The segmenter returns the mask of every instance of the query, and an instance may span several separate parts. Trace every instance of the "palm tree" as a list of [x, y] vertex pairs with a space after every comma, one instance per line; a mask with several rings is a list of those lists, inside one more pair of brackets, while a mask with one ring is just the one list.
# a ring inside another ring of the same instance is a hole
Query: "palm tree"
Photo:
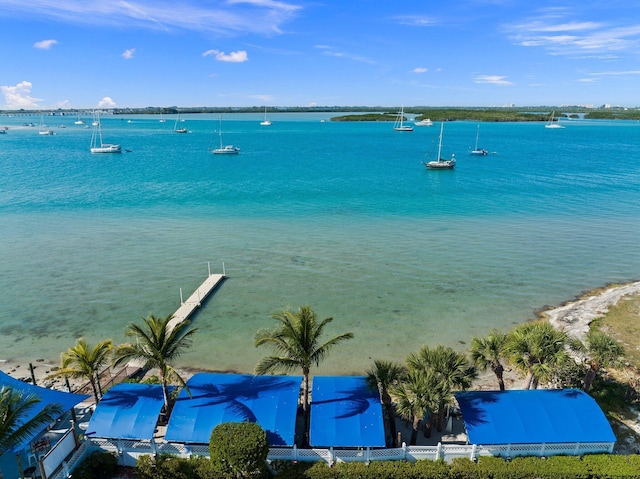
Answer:
[[587, 360], [588, 368], [584, 378], [584, 384], [583, 388], [585, 392], [589, 392], [592, 383], [600, 370], [607, 367], [615, 367], [620, 365], [625, 354], [624, 347], [614, 339], [603, 332], [596, 329], [590, 329], [586, 335], [584, 344], [579, 342], [573, 343], [581, 353], [586, 354]]
[[[394, 385], [390, 388], [390, 392], [396, 400], [396, 410], [401, 417], [412, 422], [412, 432], [409, 444], [414, 445], [416, 444], [421, 422], [428, 414], [432, 414], [436, 409], [442, 392], [440, 388], [441, 384], [437, 375], [430, 371], [410, 369], [406, 374], [401, 382]], [[430, 435], [431, 420], [428, 420], [428, 435]]]
[[505, 390], [504, 377], [503, 379], [504, 368], [500, 361], [504, 353], [507, 335], [495, 329], [489, 333], [488, 337], [473, 337], [471, 345], [471, 360], [484, 372], [489, 366], [496, 376], [500, 391]]
[[537, 388], [539, 382], [549, 382], [554, 377], [555, 371], [571, 360], [566, 348], [568, 344], [566, 333], [556, 330], [549, 322], [538, 321], [524, 324], [517, 327], [508, 334], [505, 350], [510, 362], [518, 369], [526, 375], [525, 389]]
[[370, 388], [379, 392], [381, 401], [385, 408], [388, 425], [388, 430], [392, 436], [391, 441], [391, 446], [395, 448], [397, 444], [396, 435], [395, 415], [391, 397], [388, 390], [399, 383], [406, 374], [406, 370], [403, 366], [390, 361], [385, 361], [375, 360], [373, 366], [367, 372], [366, 380]]
[[451, 348], [440, 345], [435, 348], [424, 346], [416, 353], [410, 354], [407, 358], [407, 364], [410, 370], [420, 370], [432, 373], [438, 382], [440, 393], [438, 402], [434, 412], [438, 415], [437, 427], [438, 431], [442, 431], [445, 407], [453, 402], [453, 391], [458, 390], [465, 390], [471, 387], [473, 381], [477, 376], [476, 368], [469, 361], [464, 353], [456, 352]]
[[114, 365], [132, 361], [139, 362], [144, 369], [158, 368], [163, 391], [165, 411], [168, 415], [170, 409], [168, 383], [175, 380], [188, 391], [185, 381], [171, 364], [191, 345], [193, 336], [198, 328], [188, 329], [190, 322], [186, 320], [178, 323], [171, 328], [170, 324], [173, 314], [163, 318], [150, 314], [147, 318], [143, 318], [144, 325], [129, 324], [125, 332], [126, 336], [135, 338], [135, 344], [122, 344], [116, 348]]
[[60, 376], [76, 378], [87, 378], [92, 388], [96, 403], [100, 400], [102, 393], [100, 383], [100, 371], [108, 365], [109, 361], [109, 355], [113, 347], [113, 341], [110, 339], [101, 341], [94, 347], [83, 338], [79, 338], [74, 346], [61, 354], [61, 369], [49, 376]]
[[305, 434], [308, 430], [309, 418], [308, 404], [309, 396], [309, 375], [312, 365], [318, 366], [328, 355], [335, 346], [353, 337], [353, 333], [349, 332], [340, 334], [321, 344], [321, 337], [326, 326], [333, 321], [332, 317], [326, 318], [318, 323], [316, 315], [308, 306], [301, 306], [297, 312], [286, 310], [271, 316], [280, 323], [278, 328], [259, 330], [255, 336], [255, 346], [270, 345], [275, 355], [265, 357], [259, 361], [255, 368], [256, 374], [261, 375], [281, 371], [286, 373], [298, 368], [302, 369], [303, 379], [303, 409], [305, 417]]
[[[62, 414], [62, 406], [55, 404], [47, 404], [36, 414], [32, 418], [25, 420], [29, 413], [42, 399], [33, 394], [27, 394], [12, 388], [3, 386], [0, 390], [0, 456], [5, 452], [12, 450], [38, 433]], [[3, 477], [0, 470], [0, 479]]]

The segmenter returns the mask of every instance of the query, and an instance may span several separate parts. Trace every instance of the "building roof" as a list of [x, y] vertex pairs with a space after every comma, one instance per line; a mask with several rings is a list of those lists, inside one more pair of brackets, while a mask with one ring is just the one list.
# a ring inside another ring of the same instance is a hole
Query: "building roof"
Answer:
[[313, 380], [311, 411], [310, 444], [316, 447], [385, 447], [385, 437], [382, 410], [378, 391], [369, 390], [365, 377], [346, 377], [342, 376], [330, 377], [315, 376]]
[[296, 413], [302, 378], [286, 376], [260, 376], [229, 374], [197, 373], [187, 383], [192, 397], [183, 388], [177, 400], [168, 423], [165, 439], [169, 441], [189, 443], [209, 443], [211, 433], [217, 425], [228, 422], [256, 422], [266, 431], [269, 444], [273, 446], [290, 446], [294, 444]]
[[566, 443], [604, 442], [613, 443], [616, 439], [609, 423], [604, 414], [593, 398], [583, 391], [575, 389], [555, 389], [553, 390], [519, 390], [459, 392], [455, 394], [463, 416], [470, 443], [483, 445], [500, 444]]
[[92, 437], [149, 440], [153, 438], [158, 418], [164, 404], [162, 385], [155, 385], [122, 383], [114, 386], [108, 390], [97, 405], [85, 433]]
[[[62, 406], [62, 413], [57, 417], [60, 417], [76, 405], [89, 397], [88, 395], [69, 393], [42, 387], [30, 384], [12, 377], [0, 371], [0, 387], [7, 387], [19, 391], [24, 395], [34, 395], [40, 399], [40, 402], [36, 404], [28, 411], [28, 415], [24, 416], [19, 424], [23, 424], [30, 420], [49, 404], [57, 404]], [[21, 443], [17, 444], [9, 451], [0, 451], [3, 452], [17, 452], [22, 450], [46, 428], [46, 424], [42, 429], [29, 434]]]

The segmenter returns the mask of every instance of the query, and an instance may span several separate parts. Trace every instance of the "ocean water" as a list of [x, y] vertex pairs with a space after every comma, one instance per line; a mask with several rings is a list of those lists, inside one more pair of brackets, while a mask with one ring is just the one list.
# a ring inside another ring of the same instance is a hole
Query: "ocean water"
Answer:
[[393, 132], [391, 123], [355, 123], [321, 122], [325, 114], [273, 114], [271, 127], [260, 126], [261, 114], [224, 114], [223, 141], [241, 147], [239, 156], [212, 155], [209, 150], [218, 145], [218, 115], [184, 115], [189, 134], [174, 134], [172, 118], [161, 124], [155, 116], [107, 116], [102, 119], [104, 141], [123, 144], [122, 155], [90, 155], [90, 131], [74, 124], [75, 117], [44, 117], [57, 135], [43, 136], [23, 122], [40, 122], [38, 117], [0, 115], [0, 124], [11, 127], [7, 135], [0, 135], [0, 359], [54, 361], [81, 336], [93, 342], [108, 338], [124, 342], [124, 327], [149, 314], [166, 315], [178, 309], [181, 289], [185, 298], [205, 279], [208, 267], [229, 277], [192, 320], [199, 330], [192, 347], [178, 362], [181, 367], [249, 372], [268, 350], [252, 346], [256, 330], [276, 325], [271, 313], [308, 304], [321, 318], [334, 317], [326, 335], [352, 331], [356, 337], [335, 350], [318, 371], [325, 374], [363, 373], [374, 358], [401, 360], [424, 344], [467, 348], [472, 337], [496, 328], [506, 330], [533, 317], [545, 305], [557, 305], [589, 289], [640, 278], [640, 122], [568, 121], [563, 130], [547, 130], [542, 123], [482, 123], [479, 143], [492, 153], [484, 158], [468, 155], [475, 142], [476, 122], [449, 122], [445, 126], [443, 155], [457, 154], [455, 171], [427, 171], [422, 163], [436, 157], [439, 127], [417, 127], [413, 133]]

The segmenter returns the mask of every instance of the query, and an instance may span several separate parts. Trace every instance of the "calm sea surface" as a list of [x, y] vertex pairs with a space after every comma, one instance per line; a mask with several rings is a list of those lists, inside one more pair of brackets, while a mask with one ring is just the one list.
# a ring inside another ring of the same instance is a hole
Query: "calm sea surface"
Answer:
[[239, 156], [212, 155], [209, 150], [218, 145], [217, 115], [184, 116], [188, 134], [173, 133], [173, 118], [161, 124], [156, 116], [102, 117], [104, 141], [123, 144], [122, 155], [90, 155], [91, 130], [74, 124], [75, 117], [44, 117], [57, 135], [43, 136], [23, 122], [39, 123], [39, 116], [0, 116], [0, 125], [12, 127], [0, 140], [0, 359], [44, 359], [54, 361], [82, 335], [92, 342], [108, 338], [121, 343], [126, 325], [150, 314], [167, 315], [178, 309], [181, 287], [185, 298], [206, 278], [208, 261], [213, 272], [222, 272], [223, 262], [229, 278], [193, 319], [200, 332], [179, 366], [248, 372], [268, 350], [253, 348], [253, 337], [258, 328], [275, 326], [271, 313], [308, 304], [322, 317], [335, 317], [327, 333], [355, 332], [355, 339], [337, 349], [319, 371], [325, 374], [363, 372], [375, 358], [400, 360], [424, 344], [466, 348], [471, 338], [495, 327], [505, 330], [534, 316], [536, 309], [566, 301], [588, 288], [640, 279], [640, 122], [567, 121], [565, 130], [548, 130], [540, 123], [482, 123], [479, 144], [493, 153], [483, 158], [468, 155], [475, 142], [476, 122], [454, 122], [445, 124], [444, 153], [459, 158], [455, 171], [427, 171], [422, 163], [435, 158], [439, 127], [417, 127], [413, 133], [393, 132], [391, 123], [322, 123], [323, 114], [272, 114], [273, 126], [259, 126], [262, 115], [223, 115], [224, 142], [242, 147]]

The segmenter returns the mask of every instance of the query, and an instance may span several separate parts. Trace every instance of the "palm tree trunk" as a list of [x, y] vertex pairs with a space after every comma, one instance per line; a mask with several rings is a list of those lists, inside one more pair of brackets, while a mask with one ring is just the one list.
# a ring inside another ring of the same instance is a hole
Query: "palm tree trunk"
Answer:
[[385, 408], [387, 417], [389, 424], [389, 431], [392, 437], [391, 447], [397, 447], [397, 434], [395, 420], [395, 413], [391, 401], [387, 402], [385, 400]]
[[500, 391], [504, 391], [505, 389], [504, 379], [503, 378], [504, 368], [501, 363], [496, 361], [492, 366], [492, 369], [498, 380], [499, 388]]
[[165, 415], [166, 413], [168, 417], [169, 411], [169, 400], [168, 387], [166, 377], [163, 369], [161, 367], [160, 370], [161, 382], [162, 386], [164, 403], [165, 411]]
[[412, 446], [416, 445], [419, 431], [420, 422], [420, 418], [414, 415], [412, 427], [412, 432], [410, 440], [410, 445]]
[[309, 399], [309, 371], [307, 368], [303, 368], [303, 402], [304, 424], [304, 436], [303, 445], [308, 447], [309, 443], [310, 421], [310, 413], [308, 405]]
[[92, 375], [89, 379], [93, 392], [96, 403], [97, 405], [100, 399], [98, 394], [98, 390], [97, 390], [95, 378]]
[[524, 389], [531, 389], [534, 377], [532, 372], [530, 371], [529, 371], [526, 377], [525, 382]]

